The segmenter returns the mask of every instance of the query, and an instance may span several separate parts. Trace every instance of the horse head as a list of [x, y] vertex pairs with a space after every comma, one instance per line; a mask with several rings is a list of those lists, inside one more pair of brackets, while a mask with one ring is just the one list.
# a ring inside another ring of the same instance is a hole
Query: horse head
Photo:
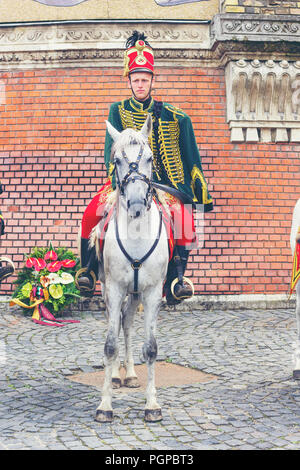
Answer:
[[129, 217], [135, 219], [143, 216], [151, 204], [152, 198], [152, 184], [151, 186], [153, 155], [148, 140], [149, 136], [152, 131], [152, 120], [149, 114], [141, 130], [137, 131], [128, 128], [120, 132], [113, 127], [112, 124], [106, 121], [107, 130], [113, 140], [111, 159], [114, 165], [117, 186], [119, 190], [120, 196], [124, 201]]

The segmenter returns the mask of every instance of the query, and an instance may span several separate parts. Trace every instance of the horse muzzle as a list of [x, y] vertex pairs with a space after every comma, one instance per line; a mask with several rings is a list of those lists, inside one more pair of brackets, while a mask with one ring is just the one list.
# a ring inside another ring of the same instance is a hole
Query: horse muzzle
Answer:
[[147, 202], [145, 199], [141, 202], [142, 201], [134, 201], [128, 200], [127, 203], [127, 209], [129, 217], [133, 218], [134, 219], [138, 218], [144, 215], [147, 207]]

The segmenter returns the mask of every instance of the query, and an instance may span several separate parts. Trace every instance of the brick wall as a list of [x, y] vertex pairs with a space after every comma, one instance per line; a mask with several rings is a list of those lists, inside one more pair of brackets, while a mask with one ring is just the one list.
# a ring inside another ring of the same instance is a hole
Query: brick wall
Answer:
[[265, 15], [271, 14], [274, 15], [300, 15], [300, 4], [299, 0], [224, 0], [222, 4], [222, 11], [230, 13], [257, 13]]
[[[5, 187], [5, 192], [0, 198], [1, 208], [6, 221], [6, 235], [0, 238], [0, 254], [11, 256], [19, 268], [23, 263], [24, 256], [35, 244], [44, 246], [51, 241], [56, 245], [71, 247], [75, 252], [78, 228], [84, 209], [101, 184], [106, 174], [103, 163], [104, 123], [111, 102], [129, 96], [126, 82], [121, 77], [122, 69], [95, 69], [68, 69], [19, 71], [1, 74], [0, 79], [5, 85], [5, 104], [0, 104], [0, 178]], [[292, 210], [299, 195], [299, 145], [261, 144], [232, 144], [225, 116], [225, 83], [223, 69], [179, 69], [160, 69], [155, 88], [155, 96], [180, 107], [191, 116], [203, 162], [204, 171], [215, 202], [215, 210], [205, 215], [204, 245], [191, 259], [188, 274], [192, 275], [198, 294], [278, 293], [288, 291], [291, 265], [289, 238]], [[12, 286], [8, 280], [0, 285], [0, 294], [11, 293]]]

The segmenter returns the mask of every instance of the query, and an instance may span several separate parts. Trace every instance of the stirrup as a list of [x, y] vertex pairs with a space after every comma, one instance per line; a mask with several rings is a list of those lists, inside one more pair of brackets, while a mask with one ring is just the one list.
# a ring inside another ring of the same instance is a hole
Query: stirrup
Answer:
[[[93, 271], [89, 271], [87, 267], [82, 267], [84, 268], [79, 269], [76, 274], [75, 277], [75, 284], [78, 289], [81, 293], [93, 293], [95, 289], [97, 280], [95, 273]], [[90, 289], [90, 287], [81, 287], [78, 281], [79, 276], [86, 272], [91, 276], [93, 281], [93, 285]]]
[[[11, 275], [15, 272], [15, 266], [11, 259], [10, 259], [6, 257], [0, 257], [0, 262], [5, 261], [11, 266], [11, 270], [9, 270], [6, 274], [1, 277], [0, 278], [0, 282], [5, 279]], [[5, 268], [6, 267], [2, 268], [5, 269]]]
[[182, 280], [186, 282], [192, 289], [192, 295], [186, 296], [187, 297], [182, 297], [180, 298], [175, 295], [174, 290], [175, 286], [179, 281], [178, 276], [177, 278], [173, 280], [170, 288], [172, 296], [177, 300], [179, 301], [183, 300], [187, 298], [191, 298], [194, 294], [194, 286], [191, 280], [185, 277], [182, 278]]

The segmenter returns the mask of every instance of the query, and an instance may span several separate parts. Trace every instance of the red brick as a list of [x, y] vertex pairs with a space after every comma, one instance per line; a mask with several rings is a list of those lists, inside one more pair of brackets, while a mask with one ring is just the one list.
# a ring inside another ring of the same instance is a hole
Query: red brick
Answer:
[[[105, 122], [111, 102], [129, 96], [126, 81], [121, 81], [122, 68], [33, 70], [4, 72], [0, 76], [7, 84], [7, 106], [1, 110], [0, 149], [0, 179], [6, 186], [6, 193], [1, 196], [1, 208], [6, 219], [7, 233], [1, 240], [0, 254], [13, 253], [21, 262], [21, 256], [36, 244], [44, 244], [50, 241], [76, 247], [77, 230], [85, 207], [104, 181], [106, 174], [103, 158]], [[193, 274], [197, 293], [225, 294], [265, 292], [287, 292], [290, 280], [291, 261], [289, 234], [293, 206], [300, 195], [299, 144], [232, 144], [226, 117], [226, 104], [224, 71], [220, 69], [200, 68], [163, 68], [156, 80], [156, 97], [180, 107], [191, 115], [206, 177], [216, 205], [214, 212], [205, 215], [198, 230], [204, 230], [201, 240], [205, 245], [197, 252], [193, 250], [188, 272]], [[5, 286], [7, 292], [11, 287], [9, 281]]]

